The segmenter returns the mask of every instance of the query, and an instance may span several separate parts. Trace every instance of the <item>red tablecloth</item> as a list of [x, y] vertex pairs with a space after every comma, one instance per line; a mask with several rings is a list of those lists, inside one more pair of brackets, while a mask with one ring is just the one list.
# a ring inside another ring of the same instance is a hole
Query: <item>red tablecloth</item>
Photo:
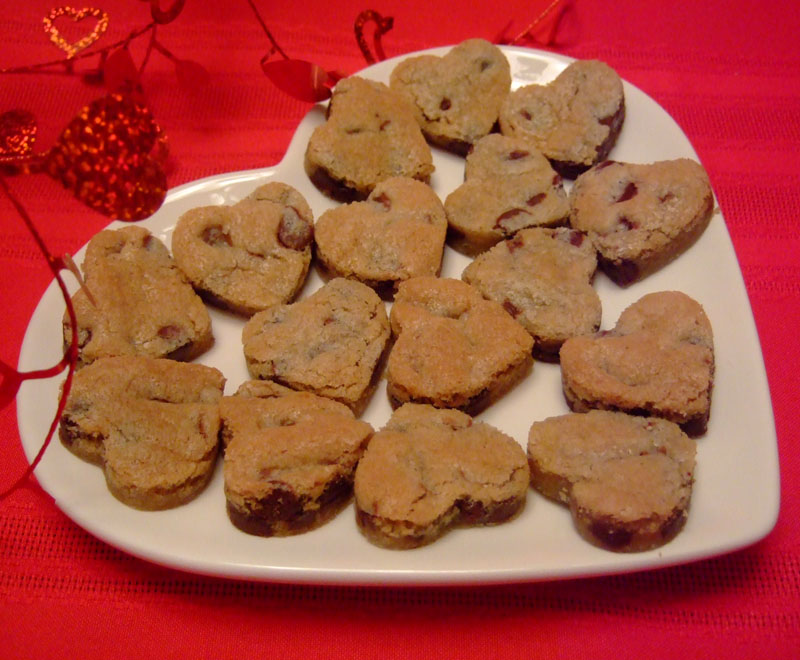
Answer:
[[[708, 170], [739, 257], [759, 331], [773, 399], [781, 464], [781, 512], [775, 529], [762, 543], [729, 555], [684, 566], [629, 575], [536, 584], [450, 588], [346, 588], [267, 584], [202, 577], [151, 565], [103, 544], [72, 523], [33, 482], [0, 503], [0, 655], [10, 658], [167, 657], [526, 657], [782, 657], [800, 657], [800, 460], [796, 386], [800, 355], [796, 336], [800, 321], [800, 45], [800, 10], [789, 0], [768, 3], [752, 0], [682, 2], [575, 0], [563, 18], [551, 49], [574, 57], [602, 59], [664, 106], [685, 130]], [[201, 63], [210, 74], [206, 85], [177, 87], [173, 62], [153, 51], [141, 76], [151, 109], [170, 139], [169, 186], [221, 172], [261, 167], [278, 163], [308, 106], [274, 89], [258, 64], [270, 45], [247, 2], [231, 3], [189, 2], [176, 21], [160, 28], [157, 39], [177, 57]], [[356, 14], [369, 7], [394, 18], [394, 29], [382, 38], [387, 57], [478, 36], [493, 40], [522, 31], [546, 3], [512, 1], [504, 3], [420, 2], [311, 2], [303, 4], [255, 2], [276, 39], [288, 55], [352, 73], [365, 65], [352, 31]], [[6, 198], [0, 195], [0, 360], [16, 365], [26, 324], [51, 277], [27, 231]], [[17, 107], [31, 110], [39, 119], [38, 145], [46, 149], [79, 108], [102, 92], [59, 68], [39, 74], [0, 74], [0, 113]], [[45, 175], [10, 177], [7, 182], [37, 223], [52, 253], [74, 252], [107, 222]], [[52, 4], [35, 0], [5, 4], [0, 11], [0, 69], [60, 58], [40, 26]], [[111, 15], [109, 30], [97, 46], [119, 39], [150, 20], [147, 2], [105, 0], [96, 3]], [[0, 410], [0, 445], [3, 455], [0, 489], [25, 470], [13, 404]], [[140, 63], [148, 42], [136, 39], [130, 49]], [[77, 73], [90, 66], [88, 59], [75, 65]]]

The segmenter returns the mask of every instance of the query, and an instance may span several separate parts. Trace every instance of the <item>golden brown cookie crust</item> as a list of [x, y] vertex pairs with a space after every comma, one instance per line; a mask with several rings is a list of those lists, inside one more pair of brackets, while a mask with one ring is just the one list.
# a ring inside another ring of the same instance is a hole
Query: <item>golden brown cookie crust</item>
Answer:
[[396, 340], [390, 353], [387, 366], [387, 392], [394, 406], [409, 402], [426, 403], [439, 407], [457, 408], [475, 414], [495, 401], [526, 376], [532, 368], [532, 337], [498, 303], [484, 299], [476, 289], [459, 280], [422, 277], [409, 280], [401, 284], [389, 317]]
[[427, 182], [434, 169], [431, 152], [416, 121], [411, 103], [383, 84], [356, 76], [352, 76], [337, 83], [329, 103], [326, 123], [316, 128], [312, 134], [306, 149], [304, 161], [305, 171], [313, 183], [323, 192], [340, 201], [351, 201], [365, 199], [380, 181], [396, 176], [405, 176]]
[[99, 359], [76, 373], [59, 427], [62, 444], [82, 459], [102, 466], [110, 491], [124, 503], [135, 508], [153, 510], [175, 507], [191, 499], [201, 491], [211, 477], [217, 456], [219, 425], [218, 402], [222, 395], [225, 379], [218, 370], [201, 365], [137, 356], [125, 356]]
[[614, 329], [596, 334], [571, 338], [564, 343], [560, 352], [563, 389], [570, 408], [579, 412], [594, 408], [616, 410], [665, 418], [678, 424], [693, 436], [704, 433], [709, 420], [714, 371], [713, 335], [711, 325], [701, 305], [682, 292], [669, 291], [648, 294], [622, 312]]
[[271, 182], [261, 186], [238, 203], [228, 206], [220, 205], [195, 208], [180, 216], [172, 237], [172, 249], [176, 263], [206, 301], [245, 316], [249, 316], [268, 307], [292, 301], [305, 281], [312, 255], [313, 229], [313, 213], [303, 196], [291, 186], [278, 182]]
[[468, 415], [452, 410], [442, 411], [426, 405], [406, 404], [397, 410], [384, 428], [374, 435], [356, 471], [355, 483], [356, 515], [360, 529], [370, 541], [380, 546], [395, 549], [408, 549], [431, 543], [455, 524], [480, 525], [503, 523], [516, 515], [524, 506], [527, 493], [529, 473], [524, 451], [516, 441], [486, 423], [473, 422]]
[[566, 228], [533, 228], [520, 230], [512, 239], [502, 242], [477, 257], [462, 273], [462, 279], [480, 291], [483, 296], [497, 302], [530, 333], [534, 340], [534, 354], [541, 359], [557, 360], [560, 347], [567, 338], [596, 332], [601, 322], [601, 300], [591, 284], [597, 264], [595, 249], [583, 233]]
[[459, 44], [442, 57], [422, 55], [405, 59], [394, 68], [390, 77], [390, 87], [411, 101], [415, 110], [415, 116], [429, 142], [462, 155], [466, 154], [471, 145], [494, 129], [497, 122], [500, 106], [510, 91], [511, 81], [510, 66], [504, 54], [498, 47], [483, 39], [470, 39]]
[[[190, 360], [206, 351], [214, 343], [208, 311], [183, 274], [177, 267], [164, 244], [143, 227], [127, 226], [117, 230], [102, 230], [90, 240], [82, 266], [83, 274], [91, 299], [82, 287], [72, 298], [78, 325], [78, 366], [86, 365], [101, 357], [128, 355], [141, 355], [156, 358], [167, 357], [183, 360]], [[71, 321], [65, 311], [63, 326], [65, 346], [71, 341]]]

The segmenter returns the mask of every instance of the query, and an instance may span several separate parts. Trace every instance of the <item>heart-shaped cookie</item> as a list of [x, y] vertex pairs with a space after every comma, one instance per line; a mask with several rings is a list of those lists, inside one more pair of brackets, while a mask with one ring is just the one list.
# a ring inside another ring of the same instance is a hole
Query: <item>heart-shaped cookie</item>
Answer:
[[399, 282], [416, 276], [437, 275], [440, 271], [447, 227], [444, 209], [437, 195], [428, 185], [410, 178], [393, 178], [378, 184], [366, 201], [336, 207], [323, 213], [318, 220], [315, 230], [316, 256], [330, 275], [356, 279], [381, 292], [391, 293]]
[[353, 76], [339, 81], [334, 90], [328, 106], [326, 122], [314, 130], [307, 145], [304, 161], [305, 170], [312, 182], [324, 193], [340, 201], [346, 202], [365, 199], [379, 182], [395, 176], [404, 176], [427, 182], [434, 169], [431, 152], [414, 117], [412, 106], [408, 101], [382, 83]]
[[496, 400], [527, 375], [532, 365], [532, 336], [496, 302], [484, 299], [476, 289], [459, 280], [430, 277], [419, 277], [400, 283], [391, 312], [391, 324], [396, 340], [389, 356], [387, 367], [387, 392], [394, 406], [408, 402], [425, 403], [444, 408], [457, 408], [474, 415]]
[[270, 306], [291, 301], [304, 283], [311, 260], [311, 246], [313, 238], [313, 213], [303, 196], [291, 186], [278, 182], [272, 182], [261, 186], [243, 200], [231, 206], [219, 205], [193, 208], [179, 218], [172, 236], [172, 251], [176, 263], [206, 300], [240, 314], [249, 316]]
[[520, 230], [512, 239], [502, 242], [476, 258], [462, 273], [462, 279], [479, 290], [484, 297], [496, 301], [531, 334], [534, 340], [534, 355], [540, 359], [556, 360], [561, 346], [568, 337], [595, 332], [599, 328], [601, 317], [601, 301], [592, 284], [597, 262], [595, 250], [583, 233], [564, 227], [554, 229], [534, 228]]
[[510, 90], [511, 83], [510, 66], [504, 54], [498, 47], [483, 39], [470, 39], [459, 44], [442, 57], [422, 55], [405, 59], [395, 67], [390, 76], [390, 87], [408, 98], [414, 105], [417, 119], [425, 136], [431, 143], [462, 155], [466, 154], [472, 144], [492, 131], [496, 124], [500, 107]]
[[597, 165], [577, 178], [570, 195], [571, 210], [570, 221], [573, 227], [587, 233], [598, 251], [601, 268], [618, 284], [626, 285], [639, 280], [665, 265], [689, 248], [705, 230], [712, 216], [713, 196], [709, 179], [702, 165], [692, 159], [677, 159], [646, 164], [635, 164], [606, 161]]
[[181, 363], [172, 360], [125, 356], [100, 359], [76, 372], [59, 428], [60, 440], [72, 452], [85, 460], [102, 466], [109, 489], [121, 501], [135, 508], [151, 510], [175, 507], [193, 498], [206, 484], [212, 475], [216, 460], [220, 425], [218, 405], [226, 380], [217, 369], [198, 364]]
[[604, 63], [592, 59], [573, 62], [549, 84], [533, 84], [522, 87], [509, 94], [500, 111], [499, 121], [502, 134], [525, 138], [533, 142], [551, 162], [555, 170], [569, 178], [573, 178], [596, 163], [605, 159], [616, 141], [624, 121], [625, 111], [623, 83], [617, 73]]
[[694, 478], [696, 443], [671, 422], [661, 419], [636, 417], [618, 412], [594, 410], [584, 414], [568, 414], [535, 422], [530, 429], [527, 450], [533, 487], [546, 496], [569, 505], [577, 528], [583, 537], [592, 543], [619, 552], [643, 551], [660, 546], [672, 539], [682, 528], [687, 517]]
[[[166, 246], [144, 227], [133, 225], [101, 231], [90, 240], [82, 266], [86, 287], [78, 290], [72, 298], [78, 326], [78, 365], [82, 366], [102, 357], [125, 355], [144, 355], [150, 357], [166, 357], [188, 361], [208, 350], [213, 343], [211, 320], [207, 309], [182, 272], [177, 267]], [[72, 341], [71, 319], [66, 310], [63, 317], [63, 334], [65, 347]]]
[[352, 411], [341, 403], [309, 393], [275, 387], [267, 381], [249, 381], [241, 386], [235, 396], [224, 397], [220, 403], [223, 439], [225, 443], [224, 484], [228, 515], [233, 524], [246, 532], [263, 536], [285, 536], [309, 531], [331, 519], [349, 501], [356, 466], [373, 432], [370, 424], [355, 419]]
[[569, 213], [569, 203], [562, 184], [562, 178], [553, 169], [545, 156], [527, 140], [491, 134], [478, 141], [465, 161], [465, 181], [447, 196], [444, 204], [450, 229], [449, 243], [458, 250], [471, 256], [485, 251], [500, 241], [509, 238], [521, 229], [529, 227], [550, 227], [567, 224]]
[[622, 411], [665, 418], [678, 424], [690, 435], [704, 434], [709, 419], [714, 371], [714, 350], [711, 324], [701, 305], [682, 292], [665, 291], [646, 295], [623, 311], [613, 330], [568, 339], [562, 346], [560, 353], [562, 380], [565, 397], [572, 410], [582, 412], [593, 408]]
[[380, 546], [401, 549], [414, 548], [434, 541], [454, 524], [485, 525], [505, 522], [521, 510], [525, 503], [529, 481], [529, 470], [524, 451], [515, 440], [486, 423], [475, 422], [466, 414], [453, 410], [440, 410], [426, 405], [406, 404], [396, 410], [384, 428], [373, 436], [356, 470], [354, 487], [357, 521], [361, 530], [370, 541]]
[[381, 359], [390, 337], [389, 323], [383, 302], [373, 290], [360, 282], [336, 277], [308, 297], [294, 303], [274, 306], [256, 314], [248, 321], [243, 330], [243, 349], [249, 371], [254, 378], [271, 380], [296, 390], [307, 391], [339, 401], [358, 413], [363, 409], [376, 384]]

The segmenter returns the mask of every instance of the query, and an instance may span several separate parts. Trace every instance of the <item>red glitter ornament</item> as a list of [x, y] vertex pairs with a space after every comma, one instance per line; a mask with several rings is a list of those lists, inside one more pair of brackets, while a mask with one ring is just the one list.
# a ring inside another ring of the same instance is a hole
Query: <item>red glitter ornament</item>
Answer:
[[37, 123], [33, 114], [27, 111], [18, 109], [5, 112], [0, 116], [0, 167], [6, 165], [21, 166], [33, 156], [33, 146], [36, 140], [37, 128]]
[[144, 105], [125, 95], [112, 94], [89, 103], [68, 125], [46, 157], [45, 171], [61, 182], [82, 202], [108, 216], [126, 220], [139, 220], [148, 217], [161, 206], [167, 191], [166, 176], [161, 166], [166, 156], [166, 140], [160, 128]]

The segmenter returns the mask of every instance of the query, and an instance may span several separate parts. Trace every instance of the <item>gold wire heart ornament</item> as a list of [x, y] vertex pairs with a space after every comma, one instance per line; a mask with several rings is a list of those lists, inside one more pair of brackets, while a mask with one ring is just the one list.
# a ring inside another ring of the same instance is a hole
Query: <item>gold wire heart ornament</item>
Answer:
[[[71, 59], [79, 52], [94, 43], [108, 29], [109, 17], [105, 11], [95, 8], [84, 8], [78, 9], [68, 6], [62, 6], [51, 10], [49, 14], [43, 18], [43, 26], [51, 41], [58, 47], [67, 53], [67, 58]], [[62, 17], [66, 17], [77, 23], [88, 18], [96, 18], [97, 22], [91, 32], [74, 43], [68, 42], [61, 34], [55, 25], [55, 21]]]

